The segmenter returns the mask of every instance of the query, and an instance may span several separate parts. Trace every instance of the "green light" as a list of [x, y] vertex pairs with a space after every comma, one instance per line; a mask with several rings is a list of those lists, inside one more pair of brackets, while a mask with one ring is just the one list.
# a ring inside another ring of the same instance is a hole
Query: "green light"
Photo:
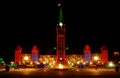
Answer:
[[62, 22], [63, 20], [62, 8], [60, 8], [60, 12], [59, 21], [57, 22]]
[[18, 65], [16, 64], [9, 64], [8, 66], [12, 67], [16, 67]]
[[66, 50], [69, 50], [69, 47], [66, 47]]
[[74, 67], [74, 64], [72, 63], [67, 65], [71, 68]]
[[56, 50], [56, 47], [52, 48], [55, 50]]
[[111, 66], [109, 63], [104, 66], [109, 67], [116, 67], [118, 65], [114, 64]]
[[53, 68], [54, 66], [55, 65], [50, 63], [49, 62], [48, 67]]
[[3, 58], [0, 58], [0, 64], [3, 63], [4, 63], [4, 62]]

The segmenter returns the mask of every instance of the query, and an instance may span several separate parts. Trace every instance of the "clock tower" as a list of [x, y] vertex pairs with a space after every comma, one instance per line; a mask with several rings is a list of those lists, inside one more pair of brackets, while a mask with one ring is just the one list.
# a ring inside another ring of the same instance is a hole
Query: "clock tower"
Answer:
[[63, 16], [61, 2], [59, 5], [58, 3], [58, 7], [60, 12], [59, 18], [57, 23], [56, 32], [56, 65], [61, 64], [66, 65], [66, 47], [65, 34], [66, 30], [65, 32], [65, 25], [63, 21]]

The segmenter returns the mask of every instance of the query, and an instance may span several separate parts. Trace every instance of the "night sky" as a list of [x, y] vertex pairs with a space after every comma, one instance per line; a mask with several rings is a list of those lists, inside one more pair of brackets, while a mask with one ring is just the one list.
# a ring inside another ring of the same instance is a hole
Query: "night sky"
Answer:
[[[40, 2], [12, 2], [2, 2], [1, 12], [0, 17], [1, 21], [0, 32], [0, 57], [4, 57], [2, 58], [7, 59], [13, 60], [14, 58], [14, 51], [17, 45], [21, 45], [24, 53], [30, 53], [30, 50], [34, 44], [38, 45], [38, 46], [40, 50], [41, 54], [47, 53], [48, 51], [53, 52], [53, 47], [55, 47], [56, 43], [56, 26], [58, 19], [59, 14], [59, 10], [56, 4], [60, 1], [54, 0], [44, 0]], [[120, 24], [119, 23], [120, 15], [118, 2], [98, 2], [100, 1], [93, 2], [89, 1], [89, 2], [85, 1], [73, 0], [65, 0], [67, 1], [62, 1], [63, 5], [63, 14], [64, 20], [66, 27], [66, 44], [69, 48], [69, 53], [71, 52], [79, 54], [82, 54], [85, 44], [89, 44], [91, 48], [92, 52], [97, 52], [102, 45], [106, 45], [109, 51], [109, 54], [111, 54], [115, 51], [120, 51], [119, 46], [120, 42], [119, 33], [120, 33], [119, 28]]]

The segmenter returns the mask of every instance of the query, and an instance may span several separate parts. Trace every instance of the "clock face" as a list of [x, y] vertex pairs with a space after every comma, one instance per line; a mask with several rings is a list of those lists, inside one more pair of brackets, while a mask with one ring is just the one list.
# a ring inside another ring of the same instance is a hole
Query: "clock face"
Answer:
[[63, 25], [62, 21], [61, 23], [60, 21], [59, 26], [62, 27]]

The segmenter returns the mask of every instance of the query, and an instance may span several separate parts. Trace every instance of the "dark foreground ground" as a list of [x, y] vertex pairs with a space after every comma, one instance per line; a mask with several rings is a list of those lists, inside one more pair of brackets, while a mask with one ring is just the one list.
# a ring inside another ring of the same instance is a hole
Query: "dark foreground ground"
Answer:
[[113, 69], [96, 69], [98, 70], [92, 69], [70, 69], [64, 70], [48, 69], [29, 69], [25, 68], [27, 69], [12, 69], [9, 71], [5, 71], [5, 69], [0, 69], [0, 78], [120, 78], [120, 72], [115, 72], [115, 70]]

